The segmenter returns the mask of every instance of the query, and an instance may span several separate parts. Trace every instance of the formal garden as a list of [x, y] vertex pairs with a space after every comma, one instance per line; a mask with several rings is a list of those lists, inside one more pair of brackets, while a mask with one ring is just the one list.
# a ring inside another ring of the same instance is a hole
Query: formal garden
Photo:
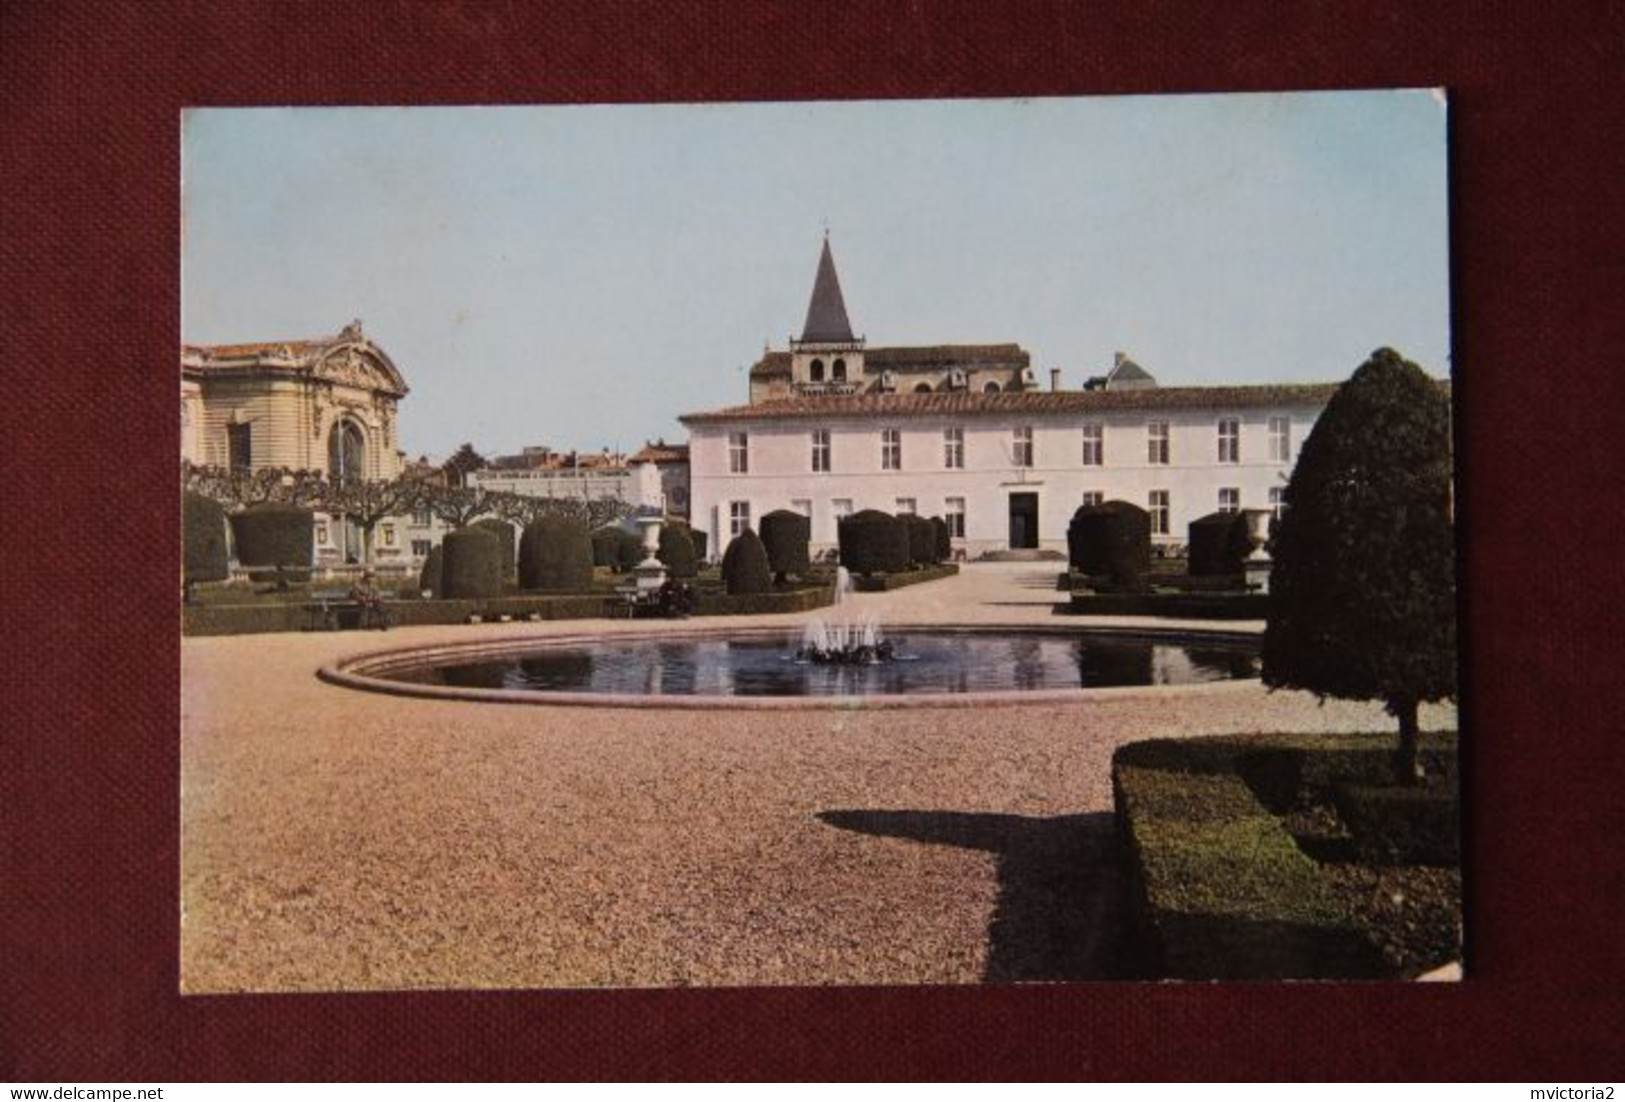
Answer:
[[[704, 616], [802, 612], [828, 605], [834, 597], [838, 561], [812, 561], [808, 518], [785, 509], [762, 516], [759, 532], [747, 528], [711, 561], [706, 534], [675, 518], [643, 515], [620, 501], [537, 498], [448, 485], [416, 474], [381, 482], [328, 480], [315, 473], [272, 469], [239, 473], [183, 464], [183, 633], [200, 635], [333, 629], [367, 624], [355, 599], [355, 583], [368, 574], [392, 625], [422, 625], [642, 616]], [[839, 563], [845, 564], [858, 590], [881, 591], [953, 575], [947, 526], [943, 520], [865, 511], [841, 525]], [[425, 510], [448, 528], [414, 574], [372, 564], [373, 533], [383, 521]], [[357, 524], [365, 549], [361, 562], [318, 566], [313, 551], [318, 512]]]

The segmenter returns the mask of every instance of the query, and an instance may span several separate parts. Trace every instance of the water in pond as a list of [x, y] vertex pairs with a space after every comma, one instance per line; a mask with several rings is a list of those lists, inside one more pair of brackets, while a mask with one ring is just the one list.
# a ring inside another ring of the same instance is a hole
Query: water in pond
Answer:
[[1259, 676], [1257, 647], [1238, 643], [1155, 642], [1132, 638], [1072, 637], [1015, 632], [970, 634], [907, 632], [892, 639], [897, 657], [889, 663], [865, 666], [818, 665], [793, 658], [800, 639], [765, 638], [602, 641], [592, 646], [546, 646], [504, 657], [400, 669], [380, 676], [418, 684], [555, 692], [729, 696], [858, 696], [1187, 684]]

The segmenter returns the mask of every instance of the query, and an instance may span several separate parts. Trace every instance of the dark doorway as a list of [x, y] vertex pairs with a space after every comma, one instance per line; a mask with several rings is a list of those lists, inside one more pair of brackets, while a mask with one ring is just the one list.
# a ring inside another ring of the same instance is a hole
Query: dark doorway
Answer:
[[1036, 549], [1039, 545], [1038, 522], [1038, 494], [1031, 492], [1014, 492], [1009, 495], [1009, 545], [1011, 549]]

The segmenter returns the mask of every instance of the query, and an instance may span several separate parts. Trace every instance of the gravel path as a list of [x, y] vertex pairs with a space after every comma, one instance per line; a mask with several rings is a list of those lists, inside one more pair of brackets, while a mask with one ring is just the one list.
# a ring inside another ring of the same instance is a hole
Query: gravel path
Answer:
[[[1153, 736], [1243, 731], [1387, 728], [1381, 708], [1265, 691], [1255, 683], [1109, 692], [1084, 702], [943, 710], [730, 712], [514, 707], [392, 697], [327, 686], [312, 675], [318, 665], [363, 649], [515, 633], [510, 626], [402, 628], [386, 636], [322, 633], [183, 639], [182, 980], [185, 991], [860, 983], [950, 983], [1106, 977], [1114, 974], [1115, 900], [1108, 761], [1117, 743]], [[854, 599], [886, 622], [1053, 623], [1055, 568], [1033, 563], [972, 565], [957, 578]], [[581, 630], [580, 622], [522, 626], [540, 635]], [[1452, 709], [1426, 713], [1428, 725], [1453, 723]], [[735, 621], [795, 624], [805, 615]], [[606, 633], [648, 626], [604, 623]]]

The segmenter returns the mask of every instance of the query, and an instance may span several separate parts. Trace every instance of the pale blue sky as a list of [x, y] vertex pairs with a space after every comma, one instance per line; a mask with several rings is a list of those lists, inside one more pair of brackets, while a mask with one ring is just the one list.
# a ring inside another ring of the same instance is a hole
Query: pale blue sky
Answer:
[[1449, 371], [1446, 128], [1442, 96], [1415, 91], [1025, 100], [508, 108], [214, 109], [187, 112], [183, 135], [183, 340], [200, 344], [332, 335], [354, 316], [392, 356], [413, 388], [400, 413], [402, 447], [441, 458], [467, 439], [488, 455], [535, 443], [587, 448], [683, 438], [678, 413], [745, 401], [747, 369], [768, 341], [780, 349], [802, 323], [826, 219], [853, 327], [875, 344], [1017, 341], [1074, 387], [1125, 349], [1166, 384], [1340, 379], [1384, 343], [1441, 375]]

